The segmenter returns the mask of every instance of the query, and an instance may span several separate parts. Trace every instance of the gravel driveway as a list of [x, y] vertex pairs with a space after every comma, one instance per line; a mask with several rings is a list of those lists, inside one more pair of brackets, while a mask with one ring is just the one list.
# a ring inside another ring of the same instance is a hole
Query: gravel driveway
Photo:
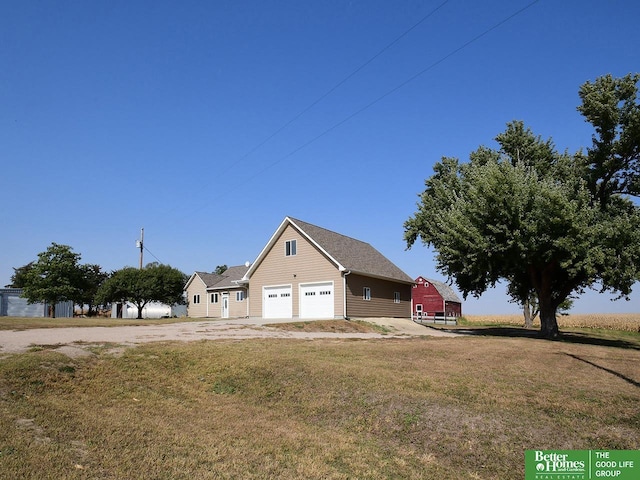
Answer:
[[70, 356], [78, 356], [91, 354], [84, 347], [91, 344], [113, 343], [118, 345], [129, 346], [147, 342], [168, 341], [191, 341], [207, 339], [291, 338], [300, 339], [329, 338], [337, 339], [358, 338], [364, 339], [385, 338], [394, 338], [410, 336], [457, 336], [450, 333], [418, 324], [408, 319], [368, 318], [363, 320], [388, 327], [391, 332], [387, 334], [371, 333], [293, 332], [266, 326], [268, 324], [292, 322], [289, 320], [240, 319], [226, 320], [204, 320], [200, 322], [190, 322], [143, 326], [93, 327], [51, 328], [0, 332], [0, 354], [24, 352], [33, 346], [44, 345], [60, 345], [59, 351]]

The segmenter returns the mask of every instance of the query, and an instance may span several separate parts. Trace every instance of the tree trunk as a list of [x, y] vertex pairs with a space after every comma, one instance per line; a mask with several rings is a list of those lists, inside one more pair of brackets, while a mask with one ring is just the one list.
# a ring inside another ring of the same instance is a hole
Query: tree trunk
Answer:
[[525, 323], [524, 324], [525, 328], [533, 328], [533, 323], [538, 315], [539, 311], [537, 296], [535, 297], [530, 296], [523, 304], [523, 311], [524, 319]]
[[556, 317], [557, 307], [550, 299], [539, 298], [540, 304], [540, 310], [539, 312], [541, 324], [541, 334], [544, 338], [551, 339], [556, 339], [559, 335], [559, 331]]
[[141, 305], [137, 305], [138, 315], [137, 314], [137, 319], [141, 319], [144, 317], [142, 316], [144, 305], [140, 306]]
[[528, 300], [526, 301], [525, 301], [523, 306], [524, 324], [525, 328], [532, 328], [533, 323], [533, 319], [529, 300]]

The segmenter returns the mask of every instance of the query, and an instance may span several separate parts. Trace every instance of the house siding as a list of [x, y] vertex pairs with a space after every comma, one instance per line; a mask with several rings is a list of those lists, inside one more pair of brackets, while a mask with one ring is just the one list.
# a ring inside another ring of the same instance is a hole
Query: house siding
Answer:
[[[207, 305], [208, 301], [206, 289], [206, 286], [202, 279], [196, 275], [192, 282], [191, 282], [187, 288], [187, 316], [193, 318], [200, 318], [207, 317]], [[200, 295], [200, 303], [196, 304], [194, 302], [194, 295]]]
[[[300, 296], [299, 298], [300, 284], [332, 281], [334, 285], [334, 317], [342, 318], [343, 312], [343, 283], [341, 274], [336, 265], [294, 228], [289, 224], [274, 242], [272, 247], [266, 254], [251, 276], [250, 281], [250, 289], [252, 293], [249, 298], [250, 312], [250, 317], [263, 317], [263, 303], [262, 294], [264, 286], [291, 285], [292, 289], [292, 314], [294, 318], [298, 318], [300, 313]], [[296, 255], [290, 256], [285, 256], [285, 242], [296, 239]]]
[[[248, 292], [243, 288], [239, 288], [237, 289], [225, 289], [217, 292], [218, 294], [218, 303], [211, 303], [209, 309], [209, 317], [222, 318], [222, 299], [223, 295], [228, 294], [229, 298], [229, 317], [247, 317], [247, 312]], [[245, 298], [241, 301], [236, 301], [236, 292], [243, 291], [244, 292]], [[208, 293], [208, 300], [211, 301], [211, 294], [216, 292], [212, 291]]]
[[[347, 316], [352, 317], [394, 317], [407, 318], [411, 316], [411, 285], [354, 274], [351, 274], [346, 277], [347, 281]], [[363, 295], [363, 291], [365, 287], [370, 287], [371, 300], [364, 300]], [[400, 292], [400, 303], [394, 303], [394, 292]]]

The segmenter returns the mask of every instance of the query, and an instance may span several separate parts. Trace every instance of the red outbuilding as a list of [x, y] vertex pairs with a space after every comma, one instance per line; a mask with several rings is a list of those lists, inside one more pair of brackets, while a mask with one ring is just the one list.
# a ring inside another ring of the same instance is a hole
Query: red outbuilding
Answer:
[[427, 318], [428, 319], [460, 317], [462, 314], [462, 307], [461, 300], [450, 286], [442, 282], [429, 279], [420, 276], [415, 280], [415, 284], [412, 289], [412, 307], [413, 317], [417, 319]]

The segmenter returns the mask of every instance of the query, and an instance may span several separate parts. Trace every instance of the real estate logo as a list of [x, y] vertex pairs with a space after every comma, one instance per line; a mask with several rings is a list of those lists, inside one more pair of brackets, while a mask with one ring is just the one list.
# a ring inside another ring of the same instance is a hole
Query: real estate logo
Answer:
[[640, 479], [640, 451], [627, 450], [528, 450], [525, 453], [525, 480], [585, 480], [614, 478], [618, 480], [635, 480]]
[[[535, 467], [535, 476], [530, 478], [538, 480], [554, 479], [567, 480], [587, 480], [588, 451], [546, 451], [536, 450], [531, 452], [534, 459], [528, 458], [526, 464], [528, 467], [532, 462]], [[526, 476], [527, 480], [531, 477]]]

